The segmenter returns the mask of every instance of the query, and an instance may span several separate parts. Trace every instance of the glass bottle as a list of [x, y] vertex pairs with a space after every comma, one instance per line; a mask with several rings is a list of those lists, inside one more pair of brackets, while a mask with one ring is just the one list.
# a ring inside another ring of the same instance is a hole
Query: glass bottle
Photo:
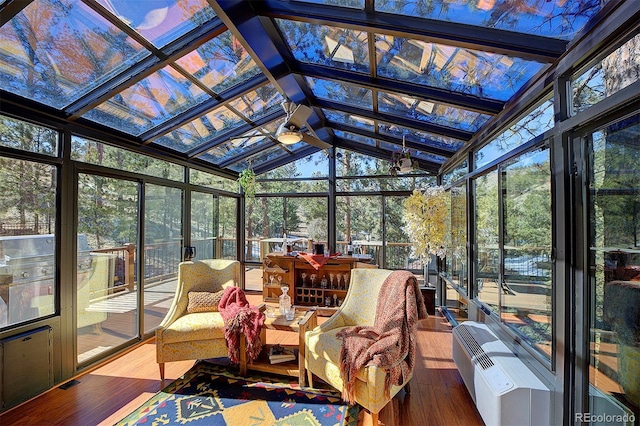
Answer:
[[282, 255], [287, 255], [287, 236], [285, 232], [283, 232], [282, 239]]
[[283, 286], [281, 287], [282, 293], [279, 297], [279, 307], [280, 315], [286, 315], [286, 314], [291, 307], [291, 298], [288, 294], [289, 287], [287, 286]]
[[350, 239], [347, 246], [347, 255], [352, 256], [353, 254], [353, 247], [352, 242]]

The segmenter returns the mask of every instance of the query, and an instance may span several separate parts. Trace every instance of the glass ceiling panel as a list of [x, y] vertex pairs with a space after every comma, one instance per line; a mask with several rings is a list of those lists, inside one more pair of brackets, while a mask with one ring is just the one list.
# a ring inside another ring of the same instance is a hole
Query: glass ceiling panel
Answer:
[[460, 92], [480, 97], [505, 101], [509, 99], [544, 66], [540, 63], [499, 54], [490, 53], [386, 35], [376, 34], [376, 46], [378, 75], [399, 80]]
[[398, 116], [414, 119], [421, 121], [468, 131], [475, 132], [489, 120], [492, 116], [457, 108], [452, 106], [393, 93], [378, 92], [378, 108], [380, 112], [384, 112]]
[[236, 114], [224, 106], [218, 108], [192, 121], [173, 131], [156, 139], [153, 143], [161, 145], [184, 153], [185, 152], [210, 141], [215, 138], [244, 123], [244, 121]]
[[375, 131], [375, 124], [373, 120], [359, 116], [349, 114], [339, 111], [325, 109], [321, 109], [326, 119], [329, 121], [341, 124], [349, 125], [355, 127], [367, 130], [372, 132]]
[[296, 153], [304, 149], [306, 149], [310, 147], [311, 146], [306, 143], [301, 141], [301, 142], [286, 146], [285, 148], [290, 151], [294, 153]]
[[[447, 159], [447, 158], [418, 150], [414, 149], [406, 149], [409, 151], [411, 158], [415, 158], [420, 159], [425, 161], [434, 162], [439, 164], [443, 164]], [[380, 144], [380, 148], [394, 152], [401, 152], [403, 147], [393, 144], [387, 142], [381, 141]]]
[[367, 32], [335, 27], [281, 19], [275, 19], [281, 32], [296, 60], [303, 62], [323, 65], [365, 73], [369, 74], [369, 60], [367, 36]]
[[237, 39], [233, 37], [230, 31], [227, 31], [199, 47], [176, 61], [176, 63], [190, 73], [214, 92], [221, 93], [261, 73], [260, 69]]
[[272, 84], [268, 84], [239, 97], [235, 100], [229, 103], [230, 107], [245, 115], [249, 120], [254, 121], [275, 111], [279, 111], [285, 114], [280, 104], [284, 101], [283, 97]]
[[192, 83], [170, 66], [166, 66], [116, 95], [93, 110], [87, 112], [84, 117], [102, 124], [137, 136], [153, 127], [166, 121], [209, 98], [207, 94]]
[[349, 132], [338, 130], [333, 130], [336, 137], [342, 138], [357, 142], [365, 145], [372, 146], [377, 146], [377, 141], [374, 139], [357, 134]]
[[568, 40], [581, 30], [590, 18], [600, 10], [600, 0], [583, 0], [579, 1], [553, 0], [482, 0], [475, 1], [460, 0], [375, 0], [375, 11], [454, 22], [463, 22], [467, 24], [490, 28], [494, 28], [516, 32], [534, 34]]
[[316, 97], [344, 104], [355, 106], [360, 108], [372, 110], [372, 94], [371, 90], [345, 83], [310, 77], [305, 77], [307, 83]]
[[404, 128], [391, 124], [382, 123], [378, 126], [380, 134], [396, 137], [401, 139], [403, 135], [406, 135], [406, 140], [423, 144], [427, 147], [436, 147], [450, 150], [453, 152], [461, 148], [464, 144], [464, 142], [460, 140], [431, 133]]
[[230, 169], [234, 171], [238, 172], [249, 167], [249, 163], [253, 167], [257, 167], [262, 164], [269, 161], [281, 156], [286, 152], [279, 143], [272, 147], [264, 150], [240, 162], [234, 164], [228, 167]]
[[155, 0], [151, 1], [111, 0], [98, 0], [104, 7], [126, 24], [150, 41], [157, 47], [161, 48], [202, 24], [214, 18], [216, 14], [210, 7], [207, 0]]
[[364, 9], [364, 0], [296, 0], [301, 2], [317, 4], [321, 4], [333, 6], [350, 7], [348, 8]]
[[38, 102], [60, 109], [75, 101], [109, 79], [127, 69], [150, 53], [80, 1], [68, 0], [41, 1], [35, 0], [0, 29], [0, 85], [3, 89]]
[[276, 143], [270, 138], [261, 133], [257, 128], [241, 136], [235, 137], [208, 151], [200, 157], [204, 160], [215, 164], [219, 164], [239, 155], [250, 149], [259, 148], [263, 148], [270, 147]]

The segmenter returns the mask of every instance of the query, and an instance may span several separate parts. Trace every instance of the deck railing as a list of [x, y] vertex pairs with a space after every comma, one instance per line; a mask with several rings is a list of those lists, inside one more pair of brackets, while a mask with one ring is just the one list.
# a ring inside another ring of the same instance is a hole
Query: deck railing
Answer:
[[[163, 280], [177, 274], [179, 264], [182, 260], [182, 241], [169, 241], [149, 244], [145, 245], [144, 254], [144, 277], [147, 284]], [[126, 244], [122, 246], [91, 250], [94, 253], [106, 253], [115, 254], [114, 289], [133, 290], [137, 281], [137, 273], [136, 244]], [[236, 258], [236, 240], [231, 238], [212, 238], [193, 242], [197, 248], [197, 258], [214, 258], [214, 253], [218, 253], [217, 258]]]

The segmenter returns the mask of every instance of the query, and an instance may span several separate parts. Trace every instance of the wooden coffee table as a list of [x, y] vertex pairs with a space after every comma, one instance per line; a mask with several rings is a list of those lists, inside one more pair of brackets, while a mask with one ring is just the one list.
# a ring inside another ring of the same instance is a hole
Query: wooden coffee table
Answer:
[[[260, 357], [252, 362], [248, 362], [246, 354], [246, 343], [245, 339], [241, 339], [240, 353], [240, 375], [246, 375], [247, 370], [251, 370], [283, 375], [298, 377], [300, 386], [305, 386], [306, 382], [305, 359], [305, 333], [317, 326], [317, 313], [314, 307], [304, 307], [296, 306], [296, 314], [293, 320], [286, 320], [284, 316], [277, 315], [272, 318], [267, 317], [261, 335], [261, 340], [263, 343], [263, 347]], [[266, 330], [269, 329], [298, 333], [298, 360], [273, 364], [269, 362], [268, 355], [271, 344], [266, 343]], [[262, 312], [266, 311], [267, 306], [263, 304], [259, 307]]]

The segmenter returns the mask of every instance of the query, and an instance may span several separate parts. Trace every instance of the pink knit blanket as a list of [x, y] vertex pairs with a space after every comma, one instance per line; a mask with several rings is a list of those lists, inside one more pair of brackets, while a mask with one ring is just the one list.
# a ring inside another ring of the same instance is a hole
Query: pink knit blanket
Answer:
[[337, 335], [342, 341], [340, 370], [344, 385], [341, 397], [350, 404], [354, 404], [356, 376], [361, 367], [372, 365], [386, 370], [385, 387], [385, 394], [388, 398], [391, 385], [401, 385], [413, 370], [415, 364], [416, 346], [416, 332], [419, 319], [428, 318], [422, 295], [415, 276], [407, 271], [394, 271], [385, 279], [378, 296], [374, 326], [356, 326], [343, 329]]
[[239, 357], [240, 339], [246, 336], [247, 342], [247, 358], [252, 361], [258, 357], [262, 348], [262, 343], [260, 338], [260, 334], [265, 321], [265, 316], [256, 306], [251, 306], [247, 300], [244, 291], [237, 287], [227, 287], [224, 292], [218, 306], [219, 311], [224, 321], [225, 327], [224, 331], [229, 351], [229, 358], [232, 363], [239, 363]]

